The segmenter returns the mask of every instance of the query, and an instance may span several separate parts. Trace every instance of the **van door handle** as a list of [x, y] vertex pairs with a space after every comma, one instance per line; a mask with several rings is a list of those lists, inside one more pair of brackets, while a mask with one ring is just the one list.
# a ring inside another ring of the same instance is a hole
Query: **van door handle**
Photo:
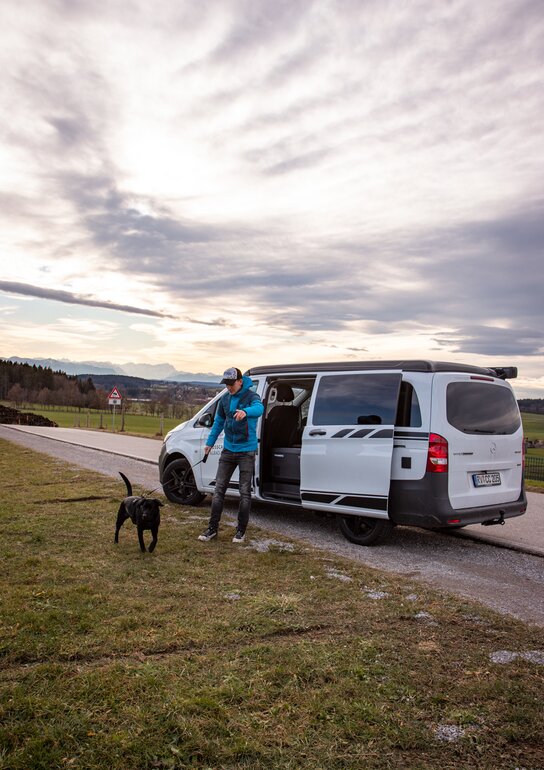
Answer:
[[326, 435], [326, 431], [324, 430], [313, 430], [309, 432], [309, 436]]

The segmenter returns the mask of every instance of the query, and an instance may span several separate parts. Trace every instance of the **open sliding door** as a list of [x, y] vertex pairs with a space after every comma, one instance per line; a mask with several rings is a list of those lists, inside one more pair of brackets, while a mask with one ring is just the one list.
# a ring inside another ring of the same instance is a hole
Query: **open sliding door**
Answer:
[[313, 392], [307, 424], [303, 432], [301, 459], [301, 499], [304, 507], [317, 510], [336, 509], [339, 515], [357, 515], [376, 518], [387, 518], [393, 447], [393, 435], [402, 373], [390, 371], [350, 372], [319, 375]]

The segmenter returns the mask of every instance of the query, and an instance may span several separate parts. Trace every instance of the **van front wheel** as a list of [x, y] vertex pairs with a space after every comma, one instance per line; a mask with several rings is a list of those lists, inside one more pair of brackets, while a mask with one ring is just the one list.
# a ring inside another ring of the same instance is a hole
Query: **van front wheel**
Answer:
[[361, 545], [369, 546], [377, 544], [383, 541], [388, 537], [392, 530], [393, 526], [389, 520], [352, 516], [342, 516], [338, 518], [338, 526], [343, 535], [351, 542]]
[[190, 465], [186, 459], [176, 459], [167, 465], [164, 471], [163, 480], [163, 490], [168, 500], [174, 503], [182, 505], [198, 505], [206, 496], [197, 489], [193, 471]]

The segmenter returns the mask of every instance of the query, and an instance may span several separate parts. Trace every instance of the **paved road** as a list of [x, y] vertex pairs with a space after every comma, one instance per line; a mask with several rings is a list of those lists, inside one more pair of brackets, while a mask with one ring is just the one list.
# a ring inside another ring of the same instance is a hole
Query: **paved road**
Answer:
[[[544, 627], [544, 559], [537, 554], [544, 554], [544, 495], [530, 493], [528, 514], [509, 521], [502, 527], [470, 527], [457, 534], [445, 534], [398, 526], [389, 542], [378, 547], [364, 548], [349, 543], [337, 531], [332, 521], [295, 508], [281, 508], [262, 504], [254, 506], [252, 523], [311, 544], [327, 551], [381, 569], [403, 574], [411, 579], [424, 581], [442, 590], [476, 600], [496, 610]], [[24, 426], [0, 426], [0, 437], [114, 477], [121, 469], [133, 481], [150, 490], [158, 486], [157, 460], [161, 445], [159, 440], [116, 435], [76, 429], [31, 428]], [[202, 514], [203, 524], [207, 521], [208, 502], [194, 511]], [[230, 504], [225, 512], [235, 515], [235, 504]], [[118, 461], [112, 461], [112, 455], [118, 455]], [[120, 495], [125, 492], [120, 481]]]

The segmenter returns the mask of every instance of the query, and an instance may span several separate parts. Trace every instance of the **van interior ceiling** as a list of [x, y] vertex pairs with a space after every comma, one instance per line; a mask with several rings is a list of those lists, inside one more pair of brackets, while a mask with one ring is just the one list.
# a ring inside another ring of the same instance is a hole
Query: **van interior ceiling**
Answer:
[[262, 433], [261, 460], [261, 490], [264, 497], [289, 502], [300, 502], [300, 456], [303, 430], [306, 424], [311, 395], [315, 382], [315, 377], [293, 379], [289, 378], [282, 379], [274, 378], [269, 380], [265, 396], [265, 406], [264, 425]]

